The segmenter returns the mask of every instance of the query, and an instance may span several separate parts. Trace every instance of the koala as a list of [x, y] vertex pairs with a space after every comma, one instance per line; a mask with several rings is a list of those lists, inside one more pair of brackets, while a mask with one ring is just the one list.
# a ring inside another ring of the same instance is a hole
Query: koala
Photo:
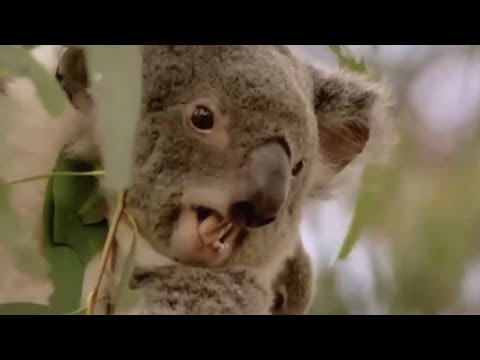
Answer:
[[[241, 240], [234, 240], [231, 252], [221, 267], [248, 266], [267, 286], [273, 282], [273, 288], [283, 285], [287, 293], [279, 313], [303, 313], [309, 304], [313, 290], [311, 266], [302, 252], [295, 254], [299, 244], [299, 225], [303, 206], [308, 198], [322, 192], [330, 180], [363, 152], [377, 121], [382, 118], [385, 104], [379, 87], [357, 76], [341, 73], [328, 73], [303, 62], [286, 47], [267, 47], [219, 46], [213, 47], [167, 49], [162, 47], [144, 49], [145, 60], [151, 56], [159, 61], [145, 68], [147, 82], [144, 101], [145, 113], [159, 112], [152, 116], [152, 123], [159, 124], [158, 133], [166, 133], [163, 121], [173, 123], [171, 119], [177, 117], [175, 124], [182, 124], [192, 133], [190, 139], [178, 146], [188, 152], [191, 162], [188, 170], [195, 173], [188, 189], [182, 189], [172, 196], [180, 199], [180, 220], [190, 207], [194, 209], [199, 205], [223, 216], [240, 225], [246, 232]], [[172, 229], [169, 221], [163, 229], [152, 229], [152, 237], [157, 230], [160, 237], [169, 238], [172, 243], [158, 244], [159, 251], [183, 260], [190, 254], [175, 246], [188, 230], [179, 235], [182, 225], [181, 220]], [[139, 211], [139, 217], [151, 212], [140, 209], [148, 204], [138, 200], [146, 182], [139, 176], [139, 193], [130, 193], [133, 204]], [[170, 113], [170, 106], [176, 106], [176, 96], [185, 97], [186, 112]], [[207, 109], [208, 121], [197, 123], [194, 115], [197, 105]], [[140, 157], [150, 157], [154, 140]], [[180, 171], [175, 178], [186, 175], [185, 170], [172, 167], [170, 171]], [[192, 66], [182, 59], [187, 53], [193, 60]], [[198, 138], [199, 149], [191, 142], [191, 138]], [[170, 153], [164, 152], [157, 160], [168, 158]], [[200, 173], [205, 177], [205, 183], [199, 186]], [[145, 224], [159, 224], [145, 217]], [[147, 161], [143, 170], [150, 174]], [[181, 138], [184, 127], [176, 134]], [[159, 104], [158, 93], [164, 94]], [[198, 225], [190, 224], [189, 229], [195, 229]], [[195, 238], [191, 232], [186, 238]], [[189, 71], [195, 72], [189, 77]], [[170, 87], [173, 82], [175, 90]]]
[[[303, 208], [307, 200], [321, 195], [335, 176], [364, 153], [375, 129], [386, 117], [390, 102], [382, 85], [356, 75], [342, 72], [331, 72], [307, 62], [287, 46], [261, 45], [146, 45], [140, 47], [143, 59], [142, 111], [137, 127], [132, 181], [127, 190], [124, 208], [135, 217], [141, 235], [153, 251], [174, 261], [167, 265], [136, 269], [131, 286], [145, 290], [145, 301], [137, 312], [143, 314], [297, 314], [306, 312], [314, 292], [314, 273], [308, 257], [302, 246], [299, 229]], [[93, 108], [92, 97], [75, 83], [66, 81], [67, 77], [61, 70], [57, 75], [77, 109], [87, 113]], [[217, 231], [212, 240], [200, 231], [206, 228]], [[73, 156], [82, 156], [80, 150]]]

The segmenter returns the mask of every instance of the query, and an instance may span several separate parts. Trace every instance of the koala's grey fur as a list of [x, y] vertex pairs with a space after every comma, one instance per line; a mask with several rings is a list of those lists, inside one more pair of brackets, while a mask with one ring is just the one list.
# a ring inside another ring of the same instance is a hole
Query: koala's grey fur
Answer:
[[293, 256], [287, 259], [283, 268], [273, 283], [274, 301], [272, 312], [275, 315], [298, 315], [305, 314], [309, 309], [315, 293], [315, 281], [316, 279], [310, 257], [309, 257], [300, 241]]
[[[314, 277], [310, 261], [301, 244], [299, 230], [303, 207], [307, 199], [320, 194], [333, 177], [363, 152], [377, 122], [384, 118], [389, 104], [380, 86], [356, 75], [335, 72], [331, 73], [307, 63], [286, 46], [194, 45], [146, 45], [141, 47], [143, 58], [143, 81], [142, 114], [139, 123], [135, 150], [134, 175], [126, 197], [126, 209], [135, 216], [141, 233], [157, 251], [168, 256], [181, 200], [192, 184], [202, 184], [208, 188], [234, 191], [247, 155], [259, 145], [274, 138], [283, 138], [288, 145], [292, 174], [287, 196], [275, 223], [250, 231], [223, 267], [214, 269], [194, 268], [181, 265], [145, 271], [143, 275], [137, 271], [133, 285], [146, 290], [146, 300], [141, 314], [256, 314], [277, 313], [296, 314], [305, 313], [314, 292]], [[189, 135], [184, 124], [185, 111], [195, 101], [205, 101], [215, 105], [219, 114], [228, 119], [228, 144], [220, 149]], [[283, 292], [283, 303], [275, 308], [274, 297]]]
[[161, 267], [147, 270], [137, 269], [130, 284], [133, 289], [143, 288], [145, 292], [145, 301], [138, 314], [143, 315], [175, 315], [190, 314], [215, 315], [238, 315], [245, 314], [268, 315], [271, 302], [271, 297], [269, 293], [258, 281], [256, 277], [246, 268], [211, 269], [180, 266]]

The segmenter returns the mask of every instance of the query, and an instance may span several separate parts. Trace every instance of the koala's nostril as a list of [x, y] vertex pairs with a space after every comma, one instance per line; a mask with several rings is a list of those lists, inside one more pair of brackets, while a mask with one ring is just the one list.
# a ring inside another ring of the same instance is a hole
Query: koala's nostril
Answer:
[[232, 204], [230, 208], [230, 221], [244, 227], [261, 227], [271, 223], [275, 220], [275, 217], [263, 217], [262, 214], [258, 214], [255, 207], [253, 203], [248, 201], [243, 201]]

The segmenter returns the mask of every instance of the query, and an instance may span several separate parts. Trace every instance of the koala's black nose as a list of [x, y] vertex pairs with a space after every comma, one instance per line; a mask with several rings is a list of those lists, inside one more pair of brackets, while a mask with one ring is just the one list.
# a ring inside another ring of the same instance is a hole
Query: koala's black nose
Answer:
[[273, 222], [276, 217], [270, 214], [264, 213], [256, 207], [254, 203], [249, 201], [242, 201], [234, 203], [230, 207], [230, 221], [243, 227], [252, 228], [256, 228], [264, 226], [269, 224]]
[[230, 221], [242, 227], [251, 228], [258, 228], [272, 223], [278, 216], [286, 200], [289, 188], [291, 174], [289, 153], [282, 144], [277, 141], [269, 141], [252, 150], [249, 155], [246, 166], [247, 172], [247, 178], [243, 179], [245, 186], [245, 191], [240, 198], [236, 198], [237, 201], [230, 205], [229, 212]]

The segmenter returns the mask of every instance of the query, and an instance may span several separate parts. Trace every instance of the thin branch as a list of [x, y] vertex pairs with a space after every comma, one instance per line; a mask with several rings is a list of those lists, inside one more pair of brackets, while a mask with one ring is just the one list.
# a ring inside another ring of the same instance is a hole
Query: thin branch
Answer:
[[123, 210], [124, 205], [125, 191], [122, 191], [118, 198], [114, 215], [111, 226], [110, 226], [106, 241], [102, 255], [100, 271], [95, 285], [93, 289], [89, 295], [87, 305], [87, 315], [93, 314], [94, 307], [97, 299], [98, 293], [105, 270], [109, 255], [110, 255], [114, 241], [116, 231], [118, 227]]
[[16, 180], [8, 182], [7, 184], [9, 185], [13, 185], [22, 183], [36, 180], [47, 179], [53, 176], [57, 177], [58, 176], [90, 176], [101, 177], [106, 175], [106, 172], [102, 170], [97, 170], [99, 171], [81, 172], [56, 172], [45, 174], [36, 175], [31, 177]]

